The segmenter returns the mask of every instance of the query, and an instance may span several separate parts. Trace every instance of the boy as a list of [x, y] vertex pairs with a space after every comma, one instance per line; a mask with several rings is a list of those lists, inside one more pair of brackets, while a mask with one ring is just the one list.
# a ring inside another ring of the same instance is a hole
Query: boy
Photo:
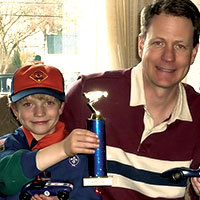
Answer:
[[[94, 148], [98, 148], [98, 139], [94, 133], [89, 132], [82, 134], [82, 129], [77, 129], [68, 136], [63, 123], [59, 121], [59, 117], [62, 113], [65, 99], [64, 86], [64, 81], [61, 72], [55, 67], [43, 65], [31, 65], [20, 68], [16, 71], [13, 78], [10, 98], [11, 102], [11, 108], [22, 126], [15, 131], [15, 133], [4, 136], [1, 140], [0, 157], [0, 193], [4, 196], [0, 199], [19, 199], [20, 192], [23, 186], [29, 182], [35, 180], [37, 176], [54, 180], [58, 180], [62, 182], [68, 182], [72, 183], [74, 187], [70, 195], [70, 199], [82, 200], [99, 199], [100, 197], [94, 193], [94, 188], [86, 188], [82, 187], [82, 178], [88, 176], [87, 161], [87, 156], [82, 154], [89, 154], [94, 153]], [[31, 199], [57, 199], [57, 197], [47, 197], [43, 195], [36, 195]]]

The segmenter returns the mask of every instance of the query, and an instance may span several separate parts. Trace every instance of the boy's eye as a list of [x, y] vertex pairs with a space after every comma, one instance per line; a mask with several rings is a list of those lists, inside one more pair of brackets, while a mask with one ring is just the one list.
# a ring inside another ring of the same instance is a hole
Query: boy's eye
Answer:
[[53, 105], [56, 104], [52, 101], [47, 101], [47, 105]]
[[25, 107], [30, 107], [31, 105], [31, 103], [27, 102], [22, 105]]

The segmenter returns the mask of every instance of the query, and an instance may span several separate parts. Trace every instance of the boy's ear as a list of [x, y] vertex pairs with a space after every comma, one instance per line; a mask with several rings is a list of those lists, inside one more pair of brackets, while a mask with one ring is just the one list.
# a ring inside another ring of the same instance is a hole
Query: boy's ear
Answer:
[[65, 102], [62, 102], [59, 110], [59, 115], [61, 115], [63, 113]]
[[11, 104], [10, 103], [10, 108], [11, 108], [15, 116], [18, 117], [18, 112], [16, 108], [16, 107]]

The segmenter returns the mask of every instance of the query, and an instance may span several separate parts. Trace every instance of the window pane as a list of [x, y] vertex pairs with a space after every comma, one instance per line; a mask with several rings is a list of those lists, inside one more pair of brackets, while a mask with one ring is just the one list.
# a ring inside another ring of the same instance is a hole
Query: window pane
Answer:
[[76, 69], [76, 67], [71, 67], [66, 68], [66, 63], [70, 66], [70, 63], [76, 63], [79, 52], [79, 31], [80, 7], [79, 0], [6, 0], [2, 0], [0, 3], [1, 8], [0, 13], [1, 20], [0, 21], [0, 34], [1, 38], [0, 45], [0, 74], [4, 74], [0, 78], [0, 92], [8, 92], [10, 87], [7, 83], [5, 76], [10, 78], [17, 68], [29, 64], [34, 60], [35, 56], [39, 56], [44, 63], [58, 67], [66, 77], [66, 87], [76, 78], [79, 73]]

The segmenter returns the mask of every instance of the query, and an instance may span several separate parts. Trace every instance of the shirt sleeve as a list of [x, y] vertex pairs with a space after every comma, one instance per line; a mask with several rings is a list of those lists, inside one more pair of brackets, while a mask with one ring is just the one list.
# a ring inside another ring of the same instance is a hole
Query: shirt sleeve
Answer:
[[24, 172], [21, 163], [21, 158], [24, 152], [28, 151], [26, 150], [19, 150], [11, 154], [6, 156], [0, 160], [0, 191], [2, 194], [9, 195], [13, 195], [18, 193], [22, 188], [25, 184], [33, 180], [35, 178], [29, 178], [24, 175]]

